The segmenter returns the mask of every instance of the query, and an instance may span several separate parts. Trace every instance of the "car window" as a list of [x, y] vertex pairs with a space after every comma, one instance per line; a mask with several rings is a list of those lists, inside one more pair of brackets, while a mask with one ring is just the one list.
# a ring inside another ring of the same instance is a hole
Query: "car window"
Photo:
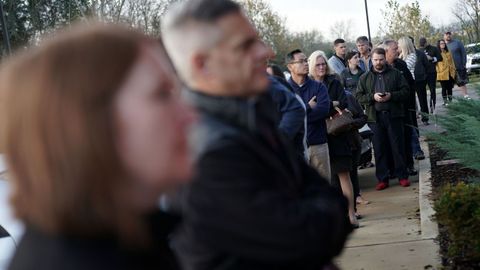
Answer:
[[466, 46], [466, 53], [469, 54], [473, 54], [480, 53], [480, 44], [470, 44]]

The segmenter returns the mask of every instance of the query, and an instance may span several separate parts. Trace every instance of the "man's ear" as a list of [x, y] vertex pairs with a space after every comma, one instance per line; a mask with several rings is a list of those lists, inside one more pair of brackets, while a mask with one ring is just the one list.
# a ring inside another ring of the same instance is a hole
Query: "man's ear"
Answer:
[[287, 68], [290, 72], [291, 73], [292, 72], [291, 65], [292, 64], [287, 64], [287, 66], [286, 64]]
[[198, 74], [202, 76], [206, 76], [210, 74], [210, 68], [208, 64], [208, 58], [207, 54], [203, 53], [197, 53], [193, 55], [192, 56], [192, 64], [196, 74]]

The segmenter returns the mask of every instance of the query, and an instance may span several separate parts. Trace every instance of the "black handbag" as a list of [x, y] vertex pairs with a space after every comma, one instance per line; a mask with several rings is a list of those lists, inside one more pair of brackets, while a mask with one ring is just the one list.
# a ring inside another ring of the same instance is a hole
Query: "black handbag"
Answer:
[[354, 121], [352, 113], [347, 109], [342, 110], [337, 107], [336, 106], [337, 113], [329, 118], [326, 119], [327, 131], [328, 135], [337, 135], [350, 131], [352, 128], [352, 124]]

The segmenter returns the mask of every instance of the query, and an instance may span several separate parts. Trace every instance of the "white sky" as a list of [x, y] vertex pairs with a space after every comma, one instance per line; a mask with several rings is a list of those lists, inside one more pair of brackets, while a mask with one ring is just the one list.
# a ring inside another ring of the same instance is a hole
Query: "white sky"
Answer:
[[[271, 4], [272, 9], [282, 17], [286, 19], [287, 28], [292, 31], [302, 31], [316, 29], [323, 33], [326, 38], [333, 40], [338, 37], [330, 37], [330, 28], [335, 22], [352, 20], [353, 30], [354, 36], [367, 35], [367, 29], [364, 0], [265, 0]], [[457, 0], [418, 0], [423, 15], [428, 15], [433, 25], [438, 27], [455, 21], [454, 17], [450, 12]], [[383, 17], [381, 9], [385, 10], [386, 6], [387, 0], [367, 0], [370, 24], [370, 29], [372, 38], [377, 34], [381, 21]], [[413, 2], [415, 0], [398, 0], [399, 4], [402, 5]]]

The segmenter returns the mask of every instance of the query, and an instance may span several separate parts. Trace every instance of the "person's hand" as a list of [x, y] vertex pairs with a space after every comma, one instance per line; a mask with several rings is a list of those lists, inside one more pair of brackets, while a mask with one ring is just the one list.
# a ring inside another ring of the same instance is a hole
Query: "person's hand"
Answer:
[[380, 93], [375, 93], [374, 96], [374, 100], [381, 103], [384, 102], [386, 102], [390, 100], [391, 98], [391, 94], [389, 92], [385, 92], [383, 95]]
[[314, 96], [309, 100], [308, 104], [312, 109], [316, 107], [317, 103], [317, 98], [318, 97]]
[[382, 97], [381, 93], [375, 93], [374, 96], [374, 100], [377, 102], [382, 102], [383, 95]]
[[338, 107], [340, 105], [339, 101], [332, 101], [333, 108], [334, 107]]

